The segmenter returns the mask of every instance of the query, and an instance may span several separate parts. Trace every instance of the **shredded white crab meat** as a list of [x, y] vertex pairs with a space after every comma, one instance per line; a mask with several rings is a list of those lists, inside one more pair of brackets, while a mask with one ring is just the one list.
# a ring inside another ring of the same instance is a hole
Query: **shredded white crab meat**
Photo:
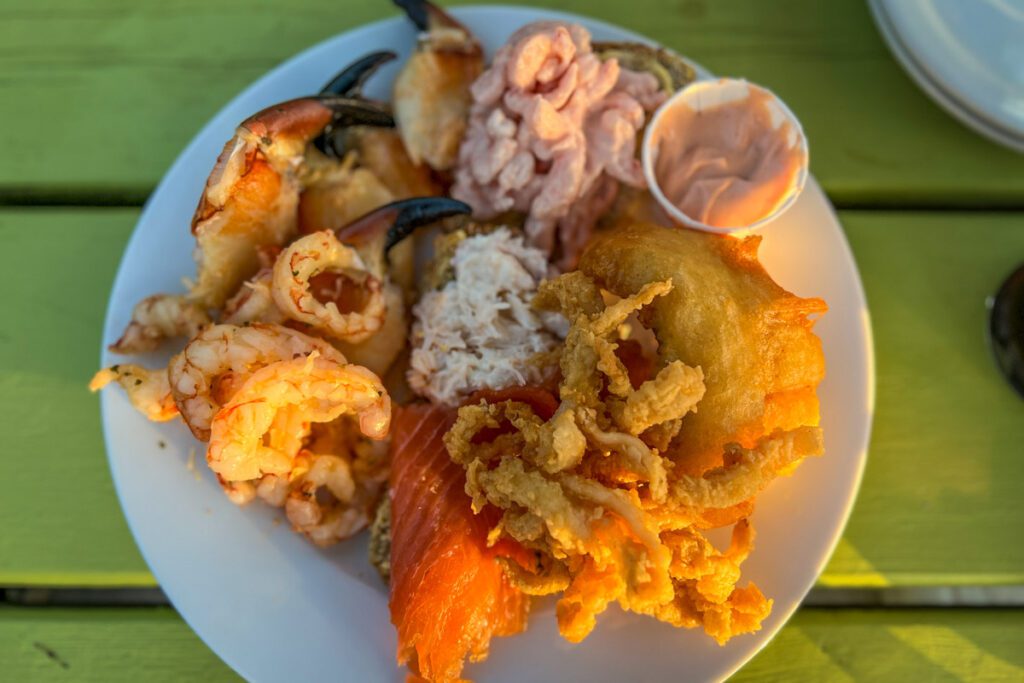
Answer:
[[485, 388], [494, 389], [541, 382], [550, 367], [538, 362], [537, 355], [554, 350], [560, 342], [559, 330], [564, 337], [564, 317], [538, 313], [529, 306], [538, 285], [548, 274], [549, 265], [543, 251], [525, 245], [522, 238], [501, 227], [493, 233], [469, 237], [458, 246], [451, 261], [455, 277], [440, 290], [427, 292], [414, 309], [413, 346], [408, 377], [411, 389], [437, 403], [455, 405], [474, 391]]

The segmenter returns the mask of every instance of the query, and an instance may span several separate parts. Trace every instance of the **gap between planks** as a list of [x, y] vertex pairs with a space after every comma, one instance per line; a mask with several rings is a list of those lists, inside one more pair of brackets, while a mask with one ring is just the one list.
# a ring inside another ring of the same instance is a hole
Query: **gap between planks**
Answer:
[[[805, 608], [994, 608], [1024, 608], [1024, 586], [950, 586], [944, 587], [901, 588], [813, 588], [801, 604]], [[86, 588], [7, 588], [0, 591], [0, 603], [27, 606], [96, 607], [147, 607], [171, 605], [161, 588], [90, 589]]]

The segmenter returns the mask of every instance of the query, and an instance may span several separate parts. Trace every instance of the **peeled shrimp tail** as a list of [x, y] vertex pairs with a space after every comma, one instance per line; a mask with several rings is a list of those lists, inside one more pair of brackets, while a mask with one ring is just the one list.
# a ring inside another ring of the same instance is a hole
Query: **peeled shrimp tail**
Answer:
[[136, 365], [122, 364], [99, 370], [88, 384], [90, 391], [97, 392], [112, 382], [117, 381], [126, 392], [133, 407], [154, 422], [168, 421], [178, 416], [179, 412], [170, 391], [167, 372], [163, 369], [153, 370]]
[[156, 350], [165, 339], [180, 337], [191, 338], [212, 321], [204, 308], [180, 295], [158, 294], [147, 297], [138, 303], [133, 310], [131, 320], [121, 337], [108, 347], [112, 352], [123, 354], [143, 353]]

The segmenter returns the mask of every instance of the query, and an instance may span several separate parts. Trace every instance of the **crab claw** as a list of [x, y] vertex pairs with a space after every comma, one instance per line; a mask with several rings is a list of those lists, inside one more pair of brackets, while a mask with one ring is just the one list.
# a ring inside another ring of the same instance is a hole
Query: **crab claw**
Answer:
[[386, 105], [357, 97], [332, 95], [320, 95], [318, 100], [332, 111], [332, 119], [313, 141], [315, 147], [328, 156], [339, 159], [343, 157], [349, 147], [346, 129], [352, 126], [367, 126], [385, 128], [394, 128], [395, 121]]
[[442, 27], [466, 29], [443, 10], [427, 0], [393, 0], [394, 4], [405, 12], [409, 19], [422, 31], [429, 31], [433, 29]]
[[397, 58], [397, 54], [387, 50], [383, 50], [370, 53], [352, 63], [335, 76], [320, 90], [320, 94], [330, 94], [354, 97], [361, 97], [361, 90], [366, 81], [384, 64]]
[[268, 107], [245, 120], [224, 147], [207, 181], [192, 221], [192, 231], [196, 238], [197, 279], [189, 298], [208, 308], [219, 308], [240, 285], [259, 268], [259, 248], [285, 245], [298, 228], [297, 208], [305, 183], [296, 169], [303, 167], [307, 147], [327, 129], [339, 130], [351, 125], [394, 126], [394, 120], [383, 105], [356, 98], [333, 95], [322, 95], [295, 99]]
[[387, 204], [334, 231], [340, 241], [357, 246], [367, 245], [382, 239], [382, 250], [385, 254], [394, 246], [410, 235], [417, 228], [451, 216], [471, 213], [471, 208], [463, 202], [443, 197], [421, 197], [402, 200]]
[[317, 99], [332, 112], [330, 126], [334, 128], [359, 125], [381, 127], [394, 127], [395, 121], [386, 105], [356, 97], [329, 95], [321, 95]]
[[472, 99], [469, 88], [483, 70], [483, 50], [469, 29], [428, 0], [393, 0], [421, 31], [417, 41], [417, 48], [394, 80], [393, 107], [399, 131], [410, 157], [414, 163], [424, 162], [434, 170], [447, 171], [455, 166], [459, 146], [465, 132]]

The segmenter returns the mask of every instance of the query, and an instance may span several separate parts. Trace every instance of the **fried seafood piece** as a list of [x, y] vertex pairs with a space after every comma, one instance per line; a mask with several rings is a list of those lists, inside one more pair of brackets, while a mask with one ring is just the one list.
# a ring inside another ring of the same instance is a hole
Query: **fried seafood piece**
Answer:
[[424, 162], [435, 170], [444, 171], [453, 168], [465, 130], [471, 103], [470, 86], [483, 70], [484, 58], [482, 48], [470, 31], [438, 6], [425, 0], [394, 0], [396, 5], [403, 9], [421, 32], [414, 52], [394, 81], [393, 102], [395, 117], [401, 137], [413, 163]]
[[583, 273], [569, 273], [543, 284], [534, 304], [561, 312], [573, 322], [561, 352], [561, 380], [557, 407], [511, 395], [480, 395], [463, 406], [444, 439], [451, 459], [466, 469], [466, 490], [481, 515], [496, 507], [502, 514], [489, 533], [490, 543], [512, 540], [536, 554], [534, 562], [501, 561], [512, 583], [528, 594], [562, 593], [555, 607], [560, 633], [570, 641], [580, 641], [595, 627], [597, 616], [614, 601], [627, 610], [686, 627], [701, 627], [719, 642], [758, 629], [772, 605], [754, 585], [740, 586], [740, 565], [747, 557], [754, 536], [745, 519], [737, 518], [731, 548], [719, 553], [700, 532], [717, 518], [712, 506], [732, 506], [730, 512], [749, 512], [748, 501], [771, 476], [814, 448], [817, 430], [782, 432], [753, 453], [730, 445], [726, 465], [699, 478], [680, 476], [660, 446], [700, 411], [705, 393], [703, 369], [660, 356], [645, 364], [630, 358], [620, 334], [623, 323], [638, 313], [641, 318], [673, 292], [672, 280], [645, 282], [619, 300], [604, 300], [597, 284]]
[[[242, 122], [231, 139], [225, 145], [207, 181], [192, 220], [192, 232], [196, 239], [197, 279], [189, 294], [190, 298], [207, 308], [219, 308], [244, 280], [258, 269], [258, 249], [270, 245], [282, 246], [297, 232], [300, 194], [322, 169], [338, 164], [313, 145], [334, 131], [350, 125], [394, 126], [393, 119], [384, 105], [363, 99], [358, 93], [362, 81], [384, 61], [379, 56], [359, 61], [341, 73], [319, 95], [295, 99], [268, 107]], [[321, 143], [326, 151], [334, 149]]]
[[671, 552], [672, 558], [669, 571], [673, 581], [674, 597], [670, 603], [659, 606], [652, 615], [675, 626], [691, 628], [699, 625], [722, 646], [733, 636], [760, 630], [761, 623], [770, 613], [773, 604], [753, 583], [743, 587], [736, 587], [740, 574], [740, 564], [748, 557], [753, 545], [754, 531], [748, 520], [742, 519], [734, 525], [730, 544], [726, 552], [720, 552], [703, 536], [693, 528], [662, 533], [662, 539]]
[[415, 403], [396, 410], [391, 440], [390, 509], [390, 614], [398, 635], [398, 664], [407, 664], [418, 680], [449, 682], [458, 681], [467, 656], [472, 662], [485, 659], [491, 638], [520, 632], [525, 628], [528, 605], [527, 598], [506, 579], [496, 557], [517, 554], [509, 542], [488, 546], [487, 535], [494, 516], [473, 514], [469, 498], [464, 494], [465, 476], [461, 467], [449, 460], [442, 437], [455, 419], [455, 409]]
[[[552, 584], [554, 588], [565, 587], [567, 597], [593, 579], [593, 572], [607, 573], [609, 579], [586, 608], [561, 599], [558, 604], [559, 629], [564, 637], [578, 643], [594, 626], [597, 614], [617, 600], [625, 609], [646, 612], [672, 599], [672, 585], [668, 570], [671, 555], [659, 540], [656, 526], [644, 510], [637, 492], [621, 489], [566, 471], [550, 474], [536, 464], [545, 456], [537, 449], [539, 418], [523, 420], [533, 412], [523, 403], [467, 405], [459, 409], [459, 419], [444, 439], [452, 459], [466, 468], [466, 490], [472, 497], [475, 512], [497, 507], [503, 514], [491, 533], [491, 540], [511, 539], [545, 556], [545, 569], [524, 568], [530, 577], [548, 583], [562, 575], [569, 578]], [[499, 428], [503, 420], [511, 421], [517, 431], [500, 435], [488, 443], [476, 443], [485, 431]], [[617, 583], [610, 577], [621, 574]]]
[[828, 310], [822, 299], [797, 297], [776, 284], [756, 259], [760, 237], [724, 238], [696, 231], [665, 228], [651, 224], [632, 224], [599, 234], [583, 254], [579, 270], [615, 295], [628, 295], [650, 282], [671, 281], [673, 290], [652, 303], [641, 319], [657, 335], [659, 356], [665, 363], [677, 360], [703, 369], [706, 392], [696, 413], [685, 419], [669, 453], [679, 473], [694, 476], [721, 465], [727, 444], [736, 443], [748, 449], [777, 430], [787, 431], [818, 425], [819, 411], [815, 390], [826, 372], [821, 343], [812, 330], [815, 316]]
[[673, 503], [680, 507], [697, 509], [702, 508], [723, 509], [733, 507], [751, 499], [768, 485], [772, 479], [787, 472], [804, 457], [821, 455], [824, 449], [821, 430], [815, 427], [804, 426], [788, 431], [778, 430], [760, 439], [754, 447], [748, 449], [734, 443], [726, 446], [726, 460], [729, 464], [709, 470], [697, 477], [682, 475], [673, 484], [672, 493]]
[[177, 337], [191, 338], [203, 328], [212, 322], [210, 317], [203, 307], [189, 300], [183, 295], [157, 294], [145, 298], [135, 306], [129, 323], [121, 337], [108, 347], [110, 351], [122, 354], [142, 353], [156, 350], [164, 340]]
[[[511, 539], [537, 554], [535, 563], [500, 560], [511, 582], [528, 594], [562, 593], [555, 608], [561, 635], [574, 643], [583, 640], [596, 625], [597, 616], [615, 601], [623, 608], [683, 627], [702, 627], [722, 644], [735, 635], [757, 630], [772, 605], [753, 584], [741, 588], [739, 565], [747, 558], [753, 535], [745, 519], [735, 527], [732, 547], [719, 554], [688, 517], [666, 524], [666, 518], [641, 497], [641, 488], [596, 476], [584, 466], [552, 474], [537, 464], [544, 458], [543, 440], [536, 438], [539, 419], [522, 419], [531, 413], [527, 404], [507, 402], [464, 406], [445, 440], [452, 459], [466, 466], [466, 491], [472, 496], [474, 510], [486, 511], [496, 506], [503, 514], [489, 535], [491, 543]], [[593, 460], [609, 457], [599, 446], [590, 446], [585, 457]], [[500, 427], [511, 423], [511, 432]]]
[[178, 416], [179, 412], [171, 393], [166, 369], [151, 370], [134, 364], [119, 364], [98, 371], [89, 383], [89, 390], [95, 393], [115, 381], [124, 389], [133, 407], [152, 421], [157, 422], [169, 421]]

